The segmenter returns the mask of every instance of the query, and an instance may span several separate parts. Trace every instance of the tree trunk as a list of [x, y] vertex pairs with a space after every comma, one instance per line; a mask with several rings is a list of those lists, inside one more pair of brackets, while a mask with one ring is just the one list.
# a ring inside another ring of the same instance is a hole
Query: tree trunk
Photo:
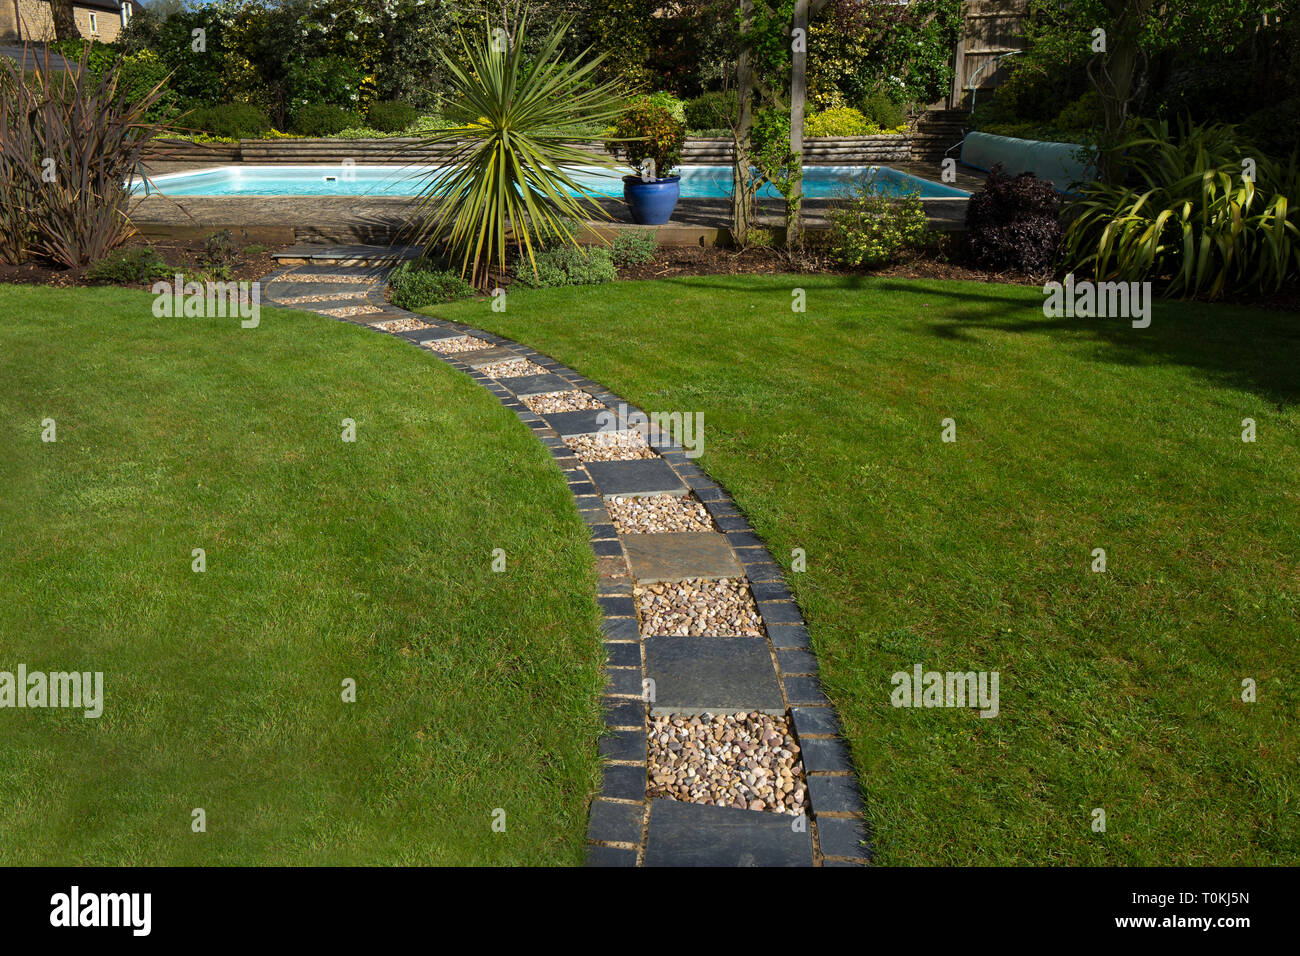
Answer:
[[750, 158], [753, 115], [753, 83], [748, 45], [753, 21], [753, 0], [740, 0], [740, 48], [737, 64], [737, 96], [738, 108], [733, 133], [733, 168], [732, 237], [734, 242], [743, 246], [747, 241], [752, 209]]
[[73, 0], [50, 0], [50, 4], [55, 32], [56, 40], [80, 39], [81, 35], [76, 25], [73, 4]]
[[795, 0], [791, 29], [792, 43], [791, 101], [790, 116], [790, 151], [792, 155], [791, 183], [786, 200], [786, 245], [793, 250], [801, 249], [803, 244], [802, 181], [804, 137], [804, 123], [807, 93], [806, 77], [809, 12], [809, 0]]
[[1126, 127], [1130, 108], [1142, 85], [1145, 57], [1140, 42], [1141, 29], [1154, 0], [1103, 0], [1113, 19], [1107, 30], [1107, 51], [1089, 64], [1089, 76], [1102, 102], [1104, 121], [1103, 141], [1099, 151], [1099, 175], [1105, 182], [1116, 183], [1124, 176], [1118, 148]]

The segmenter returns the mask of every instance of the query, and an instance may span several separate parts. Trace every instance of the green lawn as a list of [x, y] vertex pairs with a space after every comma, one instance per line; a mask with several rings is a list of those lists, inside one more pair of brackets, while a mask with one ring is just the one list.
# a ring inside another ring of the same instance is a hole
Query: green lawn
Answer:
[[[594, 573], [586, 532], [558, 469], [522, 423], [467, 378], [401, 342], [349, 325], [300, 313], [264, 310], [260, 329], [242, 330], [237, 319], [155, 319], [150, 296], [134, 291], [0, 287], [0, 541], [0, 669], [103, 671], [106, 709], [98, 721], [69, 711], [0, 709], [0, 864], [568, 864], [582, 861], [587, 797], [598, 782], [600, 659]], [[192, 809], [205, 810], [207, 833], [191, 832]], [[357, 703], [340, 700], [346, 677], [357, 681]], [[45, 418], [56, 419], [57, 442], [40, 441]], [[341, 441], [344, 417], [356, 421], [356, 443]], [[191, 570], [194, 548], [206, 549], [206, 572]], [[490, 570], [496, 548], [506, 551], [506, 572]], [[504, 810], [504, 833], [492, 829], [497, 808]]]
[[[1300, 318], [1254, 311], [1173, 303], [1159, 305], [1146, 333], [1117, 321], [1043, 318], [1039, 290], [1001, 285], [801, 276], [719, 277], [510, 293], [505, 314], [477, 300], [429, 310], [528, 343], [585, 373], [649, 411], [704, 412], [707, 470], [724, 483], [788, 569], [793, 548], [807, 551], [807, 572], [790, 576], [860, 770], [879, 862], [889, 864], [1259, 864], [1300, 862], [1300, 686]], [[998, 670], [1001, 716], [985, 720], [966, 710], [892, 708], [890, 675], [918, 664], [940, 671]], [[807, 314], [791, 313], [792, 288], [807, 290]], [[1108, 572], [1091, 572], [1093, 548], [1107, 549]], [[1258, 442], [1242, 443], [1241, 421], [1257, 421]], [[1241, 701], [1243, 678], [1257, 681], [1258, 702]], [[956, 421], [957, 442], [941, 442], [941, 421]], [[1094, 807], [1108, 815], [1105, 834], [1090, 830]]]

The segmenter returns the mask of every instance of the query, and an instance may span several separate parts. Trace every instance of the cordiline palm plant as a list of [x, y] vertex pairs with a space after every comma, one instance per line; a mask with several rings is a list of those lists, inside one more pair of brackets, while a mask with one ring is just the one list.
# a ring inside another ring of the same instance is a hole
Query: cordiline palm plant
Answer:
[[587, 59], [590, 48], [571, 61], [563, 59], [560, 48], [570, 22], [559, 23], [530, 60], [522, 55], [528, 20], [524, 16], [511, 42], [500, 29], [473, 46], [462, 38], [463, 63], [441, 53], [450, 75], [452, 95], [444, 113], [455, 125], [424, 138], [419, 145], [449, 146], [442, 166], [422, 188], [416, 209], [415, 238], [432, 254], [445, 249], [479, 289], [489, 289], [491, 275], [504, 267], [508, 242], [512, 242], [535, 270], [534, 243], [577, 243], [565, 220], [583, 220], [596, 194], [575, 181], [571, 172], [575, 166], [601, 165], [613, 170], [615, 162], [572, 145], [595, 125], [607, 125], [623, 105], [614, 82], [593, 82], [592, 74], [605, 55]]

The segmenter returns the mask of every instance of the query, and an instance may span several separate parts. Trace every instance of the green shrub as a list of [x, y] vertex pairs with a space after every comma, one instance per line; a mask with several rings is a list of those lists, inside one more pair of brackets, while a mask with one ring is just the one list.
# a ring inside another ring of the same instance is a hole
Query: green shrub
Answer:
[[684, 109], [685, 121], [690, 130], [713, 130], [730, 128], [736, 120], [738, 111], [737, 95], [735, 91], [706, 93], [687, 102]]
[[647, 158], [654, 161], [655, 175], [661, 178], [669, 176], [672, 169], [679, 164], [686, 137], [685, 124], [673, 117], [668, 109], [645, 96], [632, 102], [618, 118], [613, 131], [618, 141], [608, 143], [610, 150], [623, 157], [630, 166], [639, 167]]
[[858, 136], [869, 135], [879, 132], [879, 128], [870, 123], [859, 110], [849, 107], [839, 107], [811, 114], [805, 119], [805, 133], [809, 136]]
[[566, 245], [544, 249], [535, 254], [536, 273], [526, 258], [520, 258], [516, 265], [516, 275], [524, 284], [539, 288], [601, 284], [612, 281], [618, 276], [611, 251], [600, 247], [577, 247]]
[[300, 108], [291, 115], [291, 125], [294, 131], [303, 135], [323, 137], [332, 136], [347, 128], [360, 126], [362, 121], [359, 115], [336, 106], [322, 103], [314, 103]]
[[[1163, 294], [1217, 297], [1227, 292], [1274, 292], [1300, 276], [1300, 168], [1294, 155], [1285, 164], [1255, 153], [1230, 125], [1182, 125], [1172, 133], [1167, 122], [1144, 121], [1138, 132], [1119, 145], [1127, 179], [1119, 184], [1096, 182], [1079, 187], [1080, 196], [1068, 205], [1064, 248], [1067, 267], [1089, 271], [1100, 281], [1167, 281]], [[1253, 182], [1244, 174], [1253, 167]]]
[[1094, 133], [1103, 128], [1105, 120], [1103, 108], [1099, 94], [1091, 89], [1062, 109], [1055, 121], [1055, 125], [1059, 131], [1069, 131]]
[[873, 267], [893, 261], [909, 250], [921, 247], [927, 238], [928, 223], [919, 192], [897, 197], [888, 196], [876, 184], [873, 176], [866, 176], [855, 184], [851, 191], [832, 206], [830, 214], [831, 228], [830, 246], [832, 255], [845, 265]]
[[665, 109], [676, 122], [686, 125], [685, 102], [671, 93], [659, 91], [640, 98], [652, 105]]
[[271, 127], [270, 119], [265, 112], [253, 106], [240, 103], [224, 103], [194, 110], [181, 122], [189, 127], [217, 136], [236, 139], [245, 138], [254, 138], [268, 131]]
[[658, 242], [655, 232], [651, 230], [620, 230], [611, 243], [609, 251], [615, 264], [620, 267], [646, 264], [653, 260], [658, 248]]
[[907, 123], [907, 115], [905, 109], [883, 92], [877, 91], [866, 94], [858, 103], [858, 109], [868, 122], [884, 129], [894, 129]]
[[391, 301], [399, 307], [412, 310], [434, 304], [453, 301], [473, 295], [475, 290], [456, 271], [446, 268], [443, 262], [422, 258], [402, 263], [390, 273], [388, 281], [388, 294]]
[[[353, 111], [362, 107], [361, 94], [364, 77], [363, 71], [350, 60], [337, 56], [325, 56], [296, 61], [289, 66], [285, 80], [289, 94], [289, 114], [316, 104], [330, 105], [346, 111]], [[347, 125], [361, 125], [359, 121]]]
[[367, 116], [367, 122], [370, 127], [385, 133], [397, 133], [405, 130], [414, 124], [417, 118], [417, 111], [408, 104], [396, 101], [382, 101], [372, 104]]
[[175, 271], [149, 245], [116, 250], [86, 267], [85, 276], [88, 281], [106, 284], [138, 284], [171, 277]]

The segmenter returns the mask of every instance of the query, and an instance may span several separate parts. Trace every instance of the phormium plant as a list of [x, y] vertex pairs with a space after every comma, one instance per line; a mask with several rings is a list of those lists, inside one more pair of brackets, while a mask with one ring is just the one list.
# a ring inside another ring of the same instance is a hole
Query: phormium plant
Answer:
[[132, 99], [119, 90], [120, 59], [96, 75], [87, 66], [90, 46], [67, 71], [52, 69], [48, 50], [34, 71], [24, 71], [19, 62], [0, 56], [0, 230], [0, 256], [15, 264], [33, 252], [73, 268], [100, 258], [135, 233], [130, 221], [130, 186], [137, 177], [142, 151], [165, 127], [145, 118], [161, 94], [165, 79]]

